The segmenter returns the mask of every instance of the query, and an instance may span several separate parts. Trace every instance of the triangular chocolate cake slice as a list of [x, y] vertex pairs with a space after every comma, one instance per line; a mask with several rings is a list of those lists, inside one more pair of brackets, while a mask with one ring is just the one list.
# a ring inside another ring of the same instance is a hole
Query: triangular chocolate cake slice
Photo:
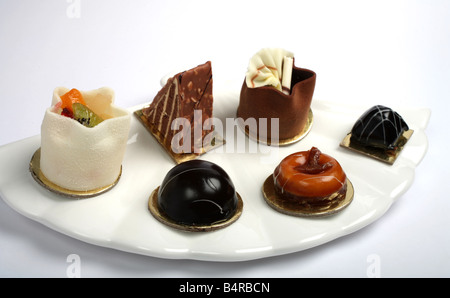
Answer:
[[192, 69], [179, 73], [170, 78], [162, 89], [158, 92], [153, 101], [148, 107], [142, 109], [141, 120], [146, 122], [146, 126], [170, 154], [193, 154], [198, 155], [204, 152], [203, 143], [206, 136], [213, 131], [212, 125], [205, 125], [206, 129], [203, 127], [206, 120], [212, 118], [213, 106], [213, 84], [211, 62], [209, 61], [204, 64], [198, 66]]

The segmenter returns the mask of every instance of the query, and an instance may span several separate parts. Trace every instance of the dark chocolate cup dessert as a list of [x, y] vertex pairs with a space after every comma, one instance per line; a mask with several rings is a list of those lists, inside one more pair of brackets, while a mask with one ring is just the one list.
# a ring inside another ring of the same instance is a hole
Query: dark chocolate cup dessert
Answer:
[[[240, 100], [237, 112], [237, 117], [246, 120], [252, 118], [256, 119], [257, 129], [255, 132], [254, 127], [248, 126], [249, 131], [246, 132], [252, 135], [259, 139], [271, 140], [272, 139], [285, 140], [294, 138], [301, 134], [307, 124], [310, 111], [310, 107], [315, 87], [316, 77], [316, 73], [310, 70], [293, 66], [291, 85], [291, 93], [288, 95], [272, 87], [268, 86], [253, 88], [248, 88], [244, 79], [240, 95]], [[272, 135], [271, 118], [275, 118], [279, 119], [279, 128], [278, 135]], [[267, 129], [259, 126], [259, 119], [263, 118], [267, 119]]]

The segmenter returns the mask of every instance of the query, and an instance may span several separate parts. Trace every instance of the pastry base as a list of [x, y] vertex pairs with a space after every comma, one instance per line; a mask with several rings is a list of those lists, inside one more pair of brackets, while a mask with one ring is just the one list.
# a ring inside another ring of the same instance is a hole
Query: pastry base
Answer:
[[59, 186], [55, 184], [46, 178], [42, 172], [40, 168], [40, 147], [33, 155], [31, 160], [29, 164], [29, 169], [33, 178], [42, 186], [48, 190], [57, 194], [71, 198], [79, 199], [82, 198], [87, 198], [97, 196], [109, 190], [115, 186], [118, 182], [121, 176], [122, 170], [122, 166], [118, 176], [114, 183], [110, 185], [103, 187], [91, 190], [83, 191], [70, 190]]
[[311, 208], [305, 208], [301, 206], [292, 204], [281, 198], [276, 194], [274, 184], [273, 177], [271, 174], [264, 182], [262, 190], [266, 203], [271, 207], [277, 211], [281, 213], [293, 216], [302, 217], [323, 217], [335, 214], [341, 211], [345, 208], [352, 202], [354, 195], [354, 189], [352, 183], [347, 179], [346, 181], [347, 185], [347, 189], [346, 194], [344, 199], [330, 206], [315, 209]]
[[383, 162], [393, 165], [400, 153], [412, 135], [414, 131], [410, 130], [404, 132], [397, 142], [396, 149], [394, 150], [386, 150], [379, 148], [365, 146], [360, 144], [356, 142], [351, 142], [350, 138], [353, 135], [349, 132], [340, 144], [340, 146], [348, 149], [365, 155]]
[[182, 154], [175, 153], [164, 145], [164, 140], [161, 134], [148, 123], [143, 115], [143, 109], [139, 109], [134, 112], [134, 114], [138, 119], [141, 123], [151, 134], [165, 150], [174, 161], [178, 164], [187, 161], [195, 159], [204, 154], [216, 148], [225, 144], [225, 140], [215, 131], [212, 132], [213, 134], [214, 145], [202, 148], [202, 152], [198, 154], [192, 153], [180, 153]]
[[230, 219], [223, 221], [217, 222], [210, 225], [190, 225], [180, 224], [166, 217], [164, 213], [159, 211], [158, 204], [158, 194], [159, 186], [152, 193], [148, 201], [148, 207], [151, 213], [157, 220], [166, 225], [179, 230], [190, 232], [205, 232], [212, 231], [224, 228], [232, 224], [239, 218], [242, 213], [243, 207], [243, 201], [239, 194], [237, 193], [238, 202], [236, 211], [234, 215]]
[[273, 142], [270, 140], [262, 140], [258, 138], [255, 134], [250, 132], [247, 127], [242, 127], [242, 123], [238, 122], [240, 127], [250, 139], [266, 145], [281, 146], [286, 146], [297, 142], [306, 137], [307, 135], [310, 131], [312, 127], [313, 121], [313, 113], [311, 109], [310, 108], [308, 115], [307, 121], [302, 131], [298, 134], [297, 135], [290, 138], [278, 140], [278, 142]]

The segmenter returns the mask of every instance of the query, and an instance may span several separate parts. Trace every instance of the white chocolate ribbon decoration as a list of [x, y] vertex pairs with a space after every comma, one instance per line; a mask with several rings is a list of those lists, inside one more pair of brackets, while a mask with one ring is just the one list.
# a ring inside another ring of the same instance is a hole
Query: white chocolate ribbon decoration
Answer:
[[293, 53], [279, 48], [263, 48], [250, 59], [246, 76], [246, 83], [249, 88], [255, 88], [263, 86], [271, 86], [280, 91], [286, 88], [289, 90], [291, 81], [293, 62]]

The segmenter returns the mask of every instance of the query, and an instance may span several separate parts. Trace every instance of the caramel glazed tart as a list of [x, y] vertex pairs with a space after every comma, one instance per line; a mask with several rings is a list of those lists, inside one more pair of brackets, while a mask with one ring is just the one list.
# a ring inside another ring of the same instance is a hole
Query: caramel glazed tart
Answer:
[[229, 218], [221, 221], [215, 222], [209, 225], [193, 225], [181, 224], [174, 221], [167, 217], [164, 212], [159, 209], [158, 204], [158, 195], [159, 187], [157, 187], [152, 193], [149, 198], [148, 203], [148, 209], [155, 219], [164, 224], [175, 229], [187, 232], [206, 232], [218, 230], [227, 227], [239, 219], [242, 213], [243, 209], [243, 201], [240, 195], [236, 191], [236, 195], [238, 200], [236, 209], [234, 214]]
[[338, 191], [326, 197], [322, 198], [317, 202], [318, 198], [313, 198], [300, 202], [296, 200], [284, 197], [283, 198], [276, 192], [272, 174], [265, 181], [262, 188], [263, 195], [266, 202], [272, 208], [281, 213], [293, 216], [302, 217], [323, 217], [335, 214], [343, 210], [352, 202], [354, 195], [354, 189], [351, 181], [347, 178], [343, 187]]

